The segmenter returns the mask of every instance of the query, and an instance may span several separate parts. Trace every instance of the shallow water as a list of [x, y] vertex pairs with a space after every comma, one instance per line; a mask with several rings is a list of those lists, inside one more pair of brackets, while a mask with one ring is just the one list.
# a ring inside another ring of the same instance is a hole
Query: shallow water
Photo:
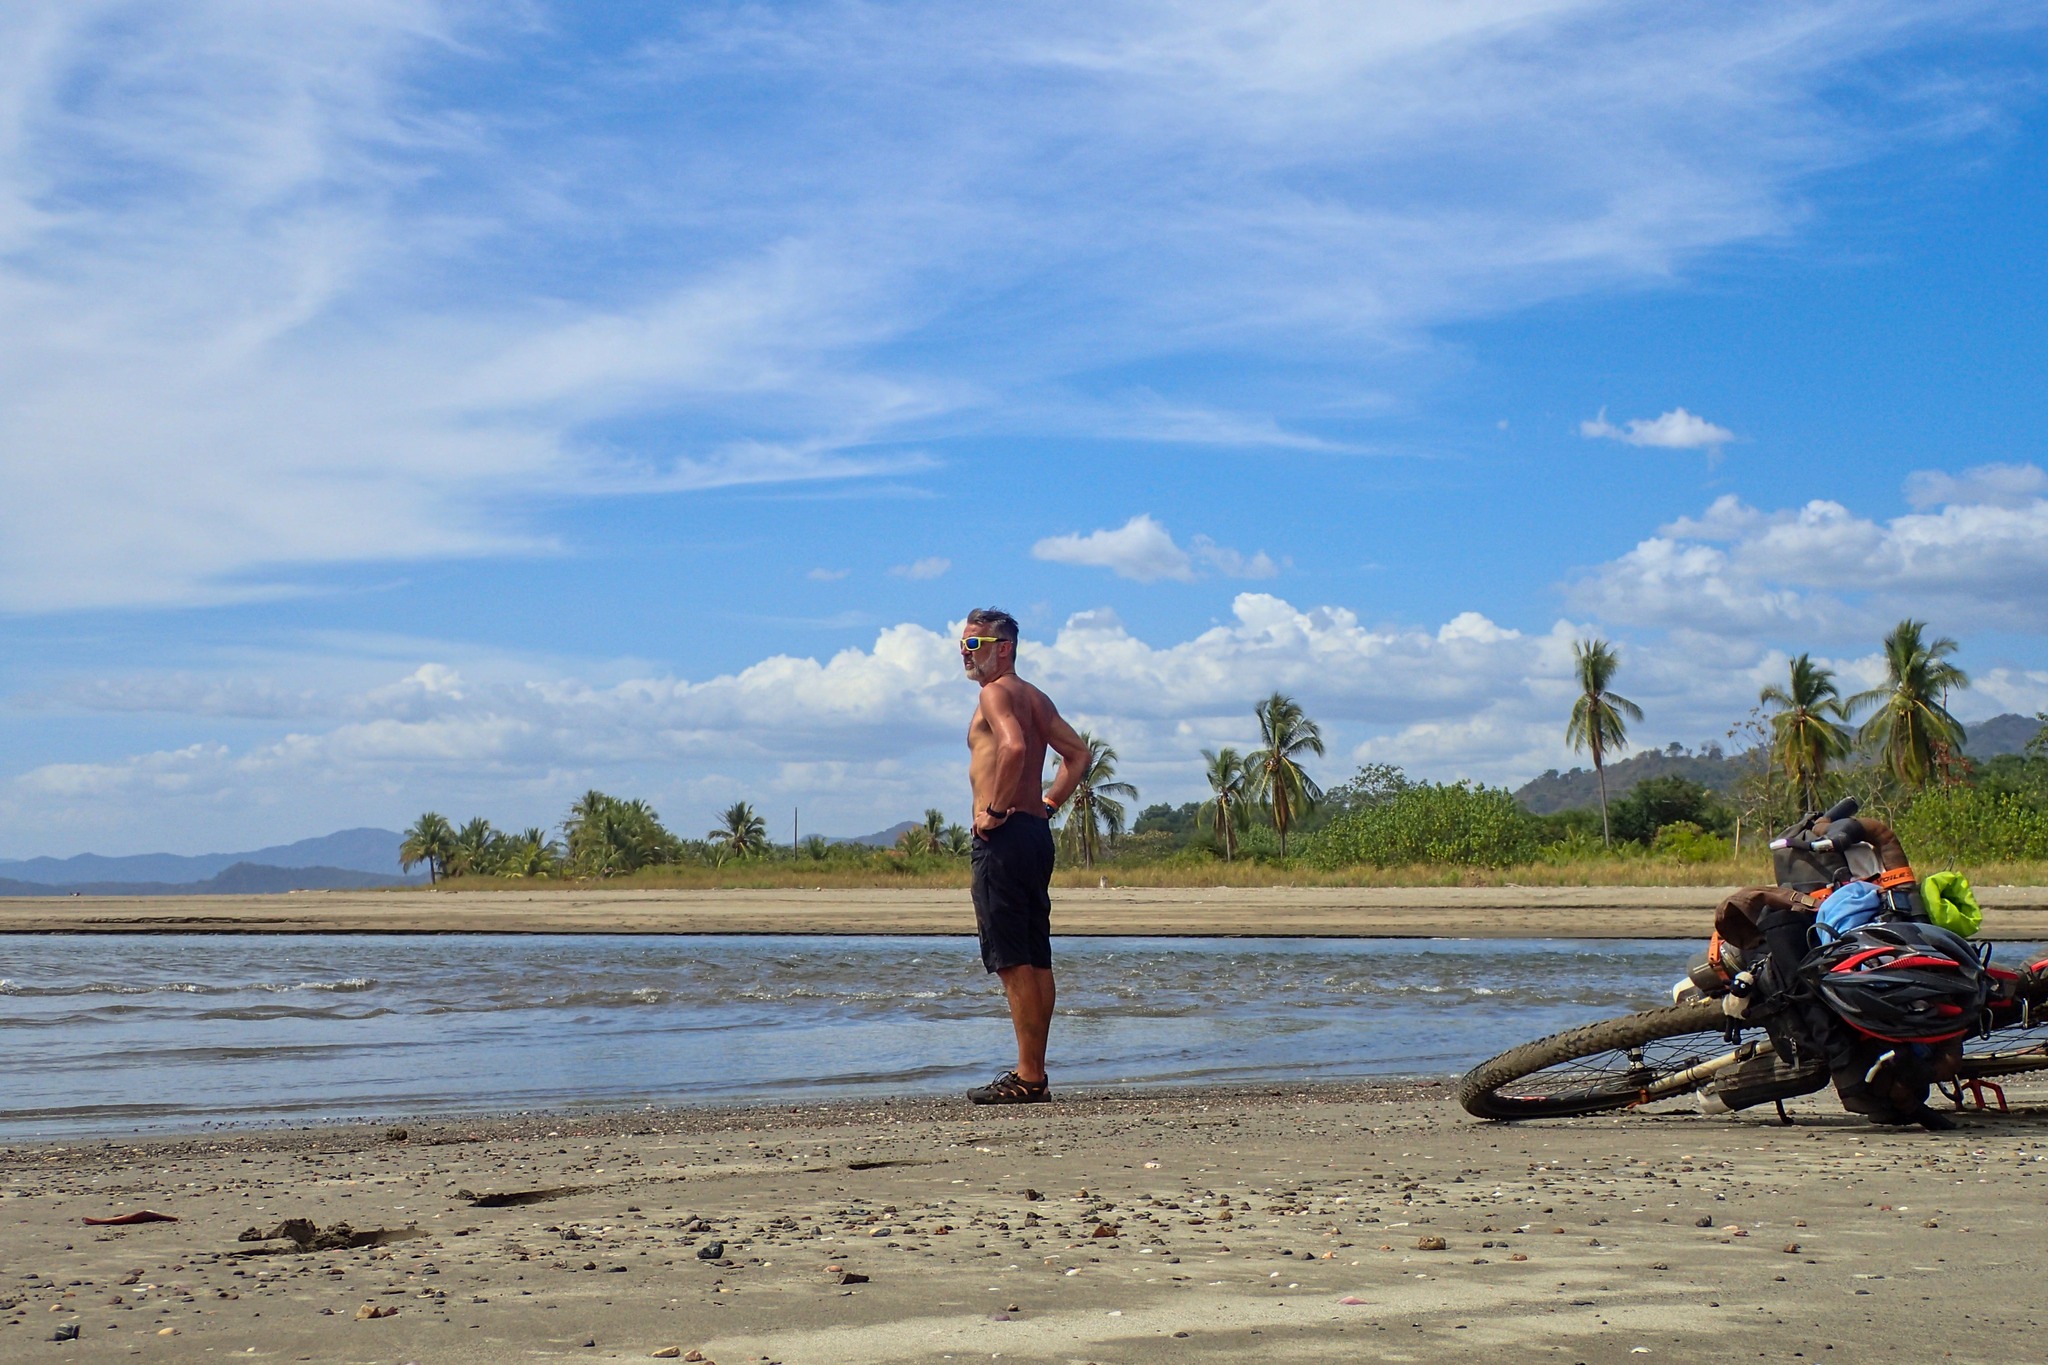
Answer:
[[[971, 939], [871, 937], [55, 935], [0, 939], [0, 1137], [186, 1129], [212, 1124], [950, 1091], [986, 1080], [1015, 1054], [998, 983], [982, 973]], [[1101, 1085], [1453, 1075], [1507, 1046], [1592, 1018], [1658, 1004], [1697, 946], [1685, 941], [1062, 939], [1055, 945], [1061, 996], [1052, 1045], [1055, 1083]]]

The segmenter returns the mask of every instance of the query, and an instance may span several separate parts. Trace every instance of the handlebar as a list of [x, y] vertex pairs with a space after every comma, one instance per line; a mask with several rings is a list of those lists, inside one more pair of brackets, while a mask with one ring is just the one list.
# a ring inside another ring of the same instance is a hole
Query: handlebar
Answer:
[[[1787, 834], [1771, 841], [1769, 847], [1774, 850], [1796, 849], [1827, 853], [1840, 846], [1864, 841], [1864, 832], [1861, 824], [1850, 819], [1860, 810], [1860, 803], [1855, 797], [1846, 797], [1823, 813], [1809, 814]], [[1818, 839], [1811, 837], [1812, 827], [1823, 822], [1829, 823], [1831, 829], [1828, 835]], [[1832, 829], [1839, 822], [1846, 822], [1848, 827], [1837, 833]]]

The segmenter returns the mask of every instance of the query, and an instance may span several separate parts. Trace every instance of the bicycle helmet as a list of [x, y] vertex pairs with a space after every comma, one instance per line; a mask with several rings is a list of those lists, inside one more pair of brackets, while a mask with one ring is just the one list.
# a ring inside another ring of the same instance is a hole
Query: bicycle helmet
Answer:
[[1956, 935], [1931, 925], [1897, 922], [1859, 927], [1814, 951], [1800, 970], [1837, 1017], [1865, 1036], [1896, 1043], [1936, 1043], [1963, 1037], [1976, 1028], [1991, 991], [1991, 979], [1974, 951]]

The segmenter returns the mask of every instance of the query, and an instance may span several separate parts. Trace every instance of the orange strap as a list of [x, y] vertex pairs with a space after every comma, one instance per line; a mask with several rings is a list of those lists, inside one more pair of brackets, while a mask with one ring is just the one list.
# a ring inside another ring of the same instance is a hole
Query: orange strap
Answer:
[[1723, 961], [1722, 954], [1725, 943], [1716, 929], [1711, 933], [1707, 953], [1707, 961], [1725, 981], [1733, 975]]
[[1812, 903], [1816, 908], [1833, 893], [1834, 887], [1829, 886], [1807, 893], [1810, 897]]
[[1915, 883], [1917, 878], [1911, 866], [1904, 866], [1886, 870], [1877, 878], [1877, 885], [1882, 890], [1890, 890]]

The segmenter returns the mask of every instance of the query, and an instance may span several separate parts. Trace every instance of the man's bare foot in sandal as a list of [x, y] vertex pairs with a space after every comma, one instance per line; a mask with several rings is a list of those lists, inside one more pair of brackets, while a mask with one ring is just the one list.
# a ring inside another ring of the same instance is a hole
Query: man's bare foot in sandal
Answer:
[[1050, 1101], [1049, 1080], [1029, 1082], [1019, 1077], [1015, 1070], [1003, 1074], [987, 1085], [969, 1090], [968, 1097], [974, 1104], [1013, 1104], [1046, 1102]]

